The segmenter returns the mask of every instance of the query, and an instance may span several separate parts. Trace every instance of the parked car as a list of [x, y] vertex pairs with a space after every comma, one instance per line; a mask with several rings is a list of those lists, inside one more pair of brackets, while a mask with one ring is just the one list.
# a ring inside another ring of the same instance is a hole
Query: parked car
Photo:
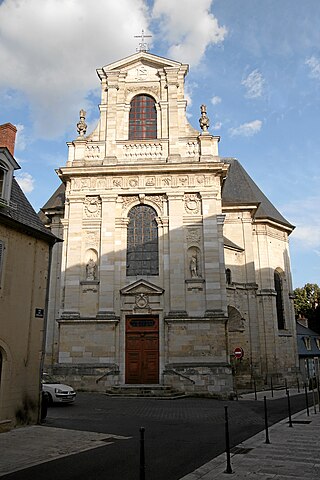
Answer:
[[42, 379], [42, 390], [47, 393], [47, 397], [49, 405], [53, 403], [72, 403], [75, 401], [76, 393], [72, 387], [61, 383], [52, 376], [44, 372]]

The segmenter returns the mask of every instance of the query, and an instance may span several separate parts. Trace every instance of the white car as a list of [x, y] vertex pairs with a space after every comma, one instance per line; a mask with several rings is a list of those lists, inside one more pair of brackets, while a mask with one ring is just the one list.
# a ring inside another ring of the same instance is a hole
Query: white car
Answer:
[[72, 387], [61, 383], [55, 380], [51, 375], [44, 373], [42, 380], [42, 390], [47, 393], [47, 396], [49, 405], [53, 403], [73, 403], [76, 397], [76, 393]]

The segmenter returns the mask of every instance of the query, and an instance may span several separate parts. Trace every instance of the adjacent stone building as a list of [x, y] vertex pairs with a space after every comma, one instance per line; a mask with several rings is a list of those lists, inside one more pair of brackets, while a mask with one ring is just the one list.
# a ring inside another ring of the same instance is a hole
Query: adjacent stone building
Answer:
[[[194, 129], [187, 120], [184, 87], [187, 65], [142, 51], [97, 70], [101, 85], [100, 121], [94, 131], [87, 135], [84, 110], [80, 112], [77, 138], [68, 144], [69, 152], [67, 163], [57, 171], [63, 183], [42, 209], [42, 219], [55, 235], [64, 240], [55, 246], [51, 280], [46, 363], [54, 371], [78, 387], [102, 390], [116, 385], [149, 384], [170, 385], [182, 391], [228, 395], [234, 388], [234, 374], [238, 385], [248, 385], [254, 377], [258, 382], [265, 382], [269, 376], [295, 378], [298, 366], [288, 243], [288, 237], [293, 229], [257, 187], [237, 160], [221, 158], [218, 151], [219, 137], [209, 134], [209, 121], [204, 104], [200, 111], [200, 132]], [[237, 361], [233, 354], [237, 346], [245, 355]]]
[[39, 420], [40, 395], [41, 391], [40, 375], [43, 362], [47, 284], [49, 269], [50, 253], [53, 245], [58, 239], [46, 229], [21, 190], [14, 177], [14, 171], [20, 168], [14, 158], [14, 149], [16, 129], [11, 123], [0, 125], [0, 431], [7, 430], [18, 424], [35, 423]]

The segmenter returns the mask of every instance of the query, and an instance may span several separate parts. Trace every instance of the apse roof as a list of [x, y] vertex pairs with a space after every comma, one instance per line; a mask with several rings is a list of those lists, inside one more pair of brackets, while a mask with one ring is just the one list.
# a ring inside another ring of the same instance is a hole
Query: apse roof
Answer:
[[222, 207], [255, 204], [258, 206], [254, 216], [255, 219], [268, 219], [276, 221], [293, 229], [295, 227], [288, 222], [274, 206], [259, 188], [242, 166], [238, 160], [231, 158], [222, 158], [221, 161], [229, 164], [229, 168], [227, 176], [222, 189]]

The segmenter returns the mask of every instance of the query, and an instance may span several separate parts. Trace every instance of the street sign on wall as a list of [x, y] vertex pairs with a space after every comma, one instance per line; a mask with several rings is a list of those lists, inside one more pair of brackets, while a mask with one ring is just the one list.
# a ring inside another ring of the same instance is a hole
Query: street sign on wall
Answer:
[[244, 350], [240, 347], [237, 347], [235, 348], [233, 353], [234, 353], [235, 358], [239, 359], [243, 358], [244, 354]]

